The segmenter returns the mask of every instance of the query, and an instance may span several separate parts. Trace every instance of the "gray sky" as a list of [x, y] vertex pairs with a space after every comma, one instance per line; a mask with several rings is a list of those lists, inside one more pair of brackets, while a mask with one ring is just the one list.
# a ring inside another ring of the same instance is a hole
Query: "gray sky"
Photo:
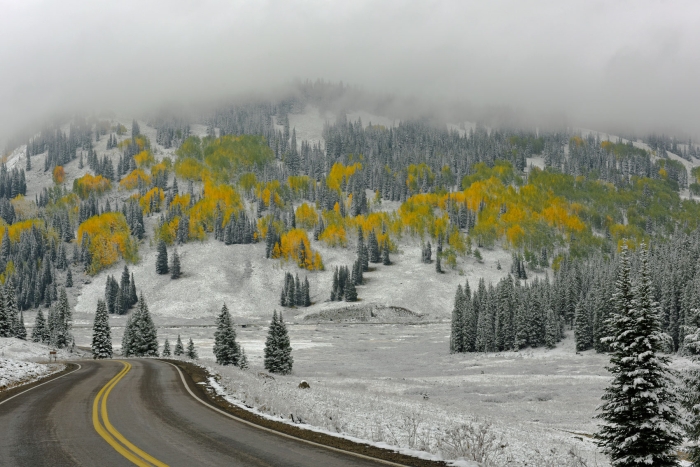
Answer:
[[672, 130], [700, 136], [700, 2], [694, 1], [371, 1], [224, 1], [204, 0], [130, 1], [54, 1], [4, 0], [0, 17], [0, 139], [27, 122], [58, 110], [99, 110], [107, 108], [122, 112], [142, 111], [166, 101], [210, 99], [253, 90], [264, 91], [296, 78], [338, 80], [380, 92], [391, 92], [435, 102], [468, 101], [477, 106], [512, 106], [534, 116], [566, 115], [570, 122], [598, 129], [621, 128]]

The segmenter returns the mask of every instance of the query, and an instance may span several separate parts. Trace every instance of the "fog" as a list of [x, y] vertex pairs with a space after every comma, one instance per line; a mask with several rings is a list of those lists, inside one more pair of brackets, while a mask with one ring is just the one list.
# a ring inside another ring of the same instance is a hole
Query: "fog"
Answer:
[[700, 3], [689, 1], [529, 1], [349, 1], [332, 3], [317, 1], [113, 1], [4, 1], [0, 24], [0, 140], [28, 124], [57, 112], [90, 112], [108, 109], [121, 113], [140, 113], [165, 103], [211, 101], [249, 92], [263, 93], [276, 90], [295, 79], [342, 81], [376, 93], [390, 93], [438, 112], [464, 108], [477, 115], [504, 109], [526, 122], [564, 121], [568, 124], [603, 130], [674, 132], [679, 135], [700, 136]]

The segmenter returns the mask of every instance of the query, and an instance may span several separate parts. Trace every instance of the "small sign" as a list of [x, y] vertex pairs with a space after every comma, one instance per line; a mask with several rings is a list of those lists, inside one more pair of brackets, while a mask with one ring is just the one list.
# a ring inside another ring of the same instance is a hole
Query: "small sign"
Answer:
[[52, 357], [54, 361], [57, 361], [57, 352], [56, 350], [52, 350], [49, 352], [50, 354], [49, 360], [51, 361]]

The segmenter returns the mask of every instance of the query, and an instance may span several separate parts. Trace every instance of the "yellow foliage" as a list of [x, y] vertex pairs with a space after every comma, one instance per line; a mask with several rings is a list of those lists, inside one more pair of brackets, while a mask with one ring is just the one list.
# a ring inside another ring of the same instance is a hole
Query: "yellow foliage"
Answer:
[[190, 238], [204, 240], [206, 232], [213, 231], [216, 220], [216, 209], [218, 205], [223, 214], [223, 224], [228, 223], [231, 215], [241, 210], [243, 206], [240, 195], [234, 188], [228, 185], [217, 185], [211, 182], [207, 181], [204, 186], [204, 195], [195, 205], [191, 207], [188, 213], [190, 217]]
[[120, 189], [131, 190], [137, 188], [140, 179], [144, 185], [149, 185], [151, 181], [151, 177], [147, 174], [141, 169], [135, 169], [128, 175], [121, 180], [120, 185]]
[[324, 230], [319, 236], [319, 240], [325, 242], [328, 246], [333, 247], [345, 247], [347, 244], [346, 229], [341, 225], [328, 225]]
[[150, 150], [143, 150], [134, 156], [134, 160], [138, 168], [144, 168], [152, 166], [155, 162], [155, 159]]
[[248, 192], [254, 188], [257, 184], [257, 178], [255, 174], [251, 172], [249, 172], [242, 175], [241, 176], [238, 183], [241, 188], [246, 192]]
[[100, 175], [94, 176], [88, 173], [87, 172], [84, 176], [74, 180], [73, 185], [73, 190], [80, 198], [85, 199], [92, 193], [99, 195], [111, 189], [111, 182], [107, 179]]
[[152, 166], [150, 171], [151, 175], [155, 176], [161, 173], [161, 172], [165, 172], [167, 173], [171, 168], [172, 164], [168, 158], [165, 158], [164, 160]]
[[165, 199], [164, 193], [162, 189], [158, 187], [155, 187], [150, 190], [143, 196], [140, 198], [139, 203], [141, 207], [144, 214], [148, 214], [152, 212], [151, 209], [152, 204], [157, 211]]
[[61, 166], [56, 166], [53, 171], [53, 179], [54, 183], [58, 184], [62, 184], [64, 182], [65, 178], [65, 171], [63, 167]]
[[322, 270], [324, 267], [319, 253], [312, 250], [305, 230], [299, 229], [293, 229], [281, 235], [279, 248], [274, 248], [272, 254], [272, 258], [283, 258], [286, 260], [294, 260], [299, 267], [308, 270]]
[[331, 169], [326, 181], [327, 187], [333, 190], [340, 191], [343, 183], [357, 171], [361, 169], [362, 165], [358, 162], [347, 167], [341, 163], [335, 163]]
[[303, 194], [304, 192], [308, 190], [311, 185], [311, 179], [307, 176], [289, 176], [288, 179], [288, 184], [293, 193], [297, 195]]
[[130, 235], [130, 229], [122, 213], [118, 212], [108, 212], [101, 215], [92, 217], [83, 222], [78, 229], [78, 238], [80, 242], [86, 232], [89, 239], [89, 250], [93, 260], [88, 267], [88, 273], [94, 274], [116, 262], [121, 258], [134, 263], [137, 258], [137, 244]]
[[583, 146], [585, 143], [583, 139], [581, 137], [577, 136], [572, 136], [574, 137], [570, 138], [570, 145], [578, 147]]
[[179, 178], [183, 178], [188, 180], [197, 181], [201, 179], [204, 171], [205, 167], [201, 162], [193, 158], [186, 158], [178, 160], [175, 164], [175, 171]]
[[308, 230], [314, 228], [318, 221], [318, 214], [315, 209], [315, 208], [306, 203], [304, 203], [296, 209], [296, 224], [300, 227]]
[[[12, 242], [18, 242], [20, 238], [22, 232], [30, 230], [34, 226], [41, 231], [44, 229], [44, 221], [39, 219], [29, 219], [27, 220], [13, 223], [9, 228], [8, 235]], [[5, 232], [8, 228], [4, 221], [0, 227], [0, 239], [4, 236]]]

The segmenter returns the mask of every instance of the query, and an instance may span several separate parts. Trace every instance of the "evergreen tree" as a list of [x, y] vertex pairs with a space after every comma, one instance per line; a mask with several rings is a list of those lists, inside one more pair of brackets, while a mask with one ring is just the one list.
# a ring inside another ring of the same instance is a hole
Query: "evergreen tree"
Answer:
[[238, 365], [240, 369], [244, 370], [249, 368], [247, 357], [245, 351], [243, 347], [240, 347], [240, 352], [239, 365]]
[[127, 356], [134, 356], [138, 357], [147, 356], [158, 356], [158, 349], [157, 332], [143, 295], [140, 296], [138, 308], [130, 317], [127, 323], [123, 340], [123, 348], [122, 352]]
[[38, 309], [36, 317], [34, 326], [31, 337], [33, 342], [42, 343], [48, 343], [49, 337], [47, 325], [42, 309]]
[[130, 286], [130, 293], [129, 306], [132, 307], [138, 302], [138, 298], [136, 290], [134, 274], [133, 275], [133, 271], [131, 275]]
[[217, 329], [215, 332], [215, 341], [213, 350], [217, 363], [224, 365], [238, 365], [240, 357], [240, 348], [236, 340], [236, 334], [233, 325], [231, 316], [225, 304], [224, 304], [217, 319]]
[[156, 268], [156, 274], [166, 274], [169, 272], [168, 263], [167, 247], [164, 241], [160, 240], [157, 247]]
[[180, 261], [178, 253], [176, 249], [173, 253], [173, 256], [171, 270], [171, 278], [173, 279], [177, 279], [181, 277]]
[[4, 292], [0, 294], [0, 337], [13, 337], [13, 333], [14, 325], [11, 313], [6, 307], [4, 296]]
[[72, 273], [70, 267], [69, 267], [67, 271], [65, 287], [69, 288], [73, 287], [73, 282]]
[[166, 358], [171, 356], [171, 351], [169, 342], [168, 338], [166, 338], [164, 344], [163, 350], [161, 354], [162, 357]]
[[391, 263], [389, 253], [389, 246], [385, 243], [382, 249], [382, 264], [386, 266], [391, 265]]
[[264, 365], [265, 369], [272, 373], [288, 374], [292, 372], [293, 359], [291, 355], [291, 348], [287, 330], [282, 317], [281, 313], [278, 315], [275, 309], [273, 316], [268, 332], [264, 352]]
[[559, 324], [556, 316], [552, 309], [548, 307], [546, 314], [545, 346], [550, 349], [554, 348], [556, 344], [559, 339]]
[[190, 338], [187, 346], [186, 355], [189, 358], [193, 360], [197, 359], [198, 357], [192, 338]]
[[180, 335], [178, 333], [178, 336], [174, 350], [174, 356], [178, 357], [184, 355], [185, 351], [184, 352], [184, 347], [182, 343]]
[[450, 349], [450, 353], [459, 353], [465, 351], [464, 336], [464, 318], [463, 314], [464, 308], [463, 304], [464, 298], [462, 287], [460, 283], [458, 286], [455, 298], [451, 322]]
[[578, 302], [575, 308], [574, 325], [574, 332], [576, 343], [576, 351], [584, 351], [590, 349], [592, 346], [592, 333], [591, 324], [589, 321], [589, 315], [582, 302]]
[[26, 340], [27, 338], [27, 331], [24, 322], [23, 313], [21, 310], [20, 313], [15, 330], [15, 337], [20, 339], [22, 340]]
[[373, 263], [380, 263], [381, 259], [378, 241], [374, 230], [370, 230], [368, 237], [369, 261]]
[[627, 247], [623, 245], [618, 268], [615, 293], [613, 297], [615, 308], [608, 327], [613, 334], [605, 338], [612, 349], [609, 369], [614, 378], [606, 389], [598, 418], [605, 422], [596, 435], [603, 450], [610, 457], [612, 466], [678, 466], [676, 450], [682, 439], [678, 426], [679, 420], [676, 396], [671, 386], [669, 359], [659, 354], [662, 350], [658, 305], [653, 300], [647, 250], [642, 242], [640, 261], [640, 280], [635, 288], [632, 283]]
[[106, 305], [103, 300], [98, 300], [97, 308], [93, 326], [92, 349], [93, 359], [99, 359], [112, 358], [113, 354], [111, 333]]
[[344, 290], [344, 300], [347, 302], [353, 302], [357, 301], [358, 297], [357, 292], [355, 285], [352, 280], [349, 280], [346, 284]]
[[307, 276], [305, 278], [303, 286], [303, 307], [307, 307], [311, 306], [310, 291], [310, 287]]

